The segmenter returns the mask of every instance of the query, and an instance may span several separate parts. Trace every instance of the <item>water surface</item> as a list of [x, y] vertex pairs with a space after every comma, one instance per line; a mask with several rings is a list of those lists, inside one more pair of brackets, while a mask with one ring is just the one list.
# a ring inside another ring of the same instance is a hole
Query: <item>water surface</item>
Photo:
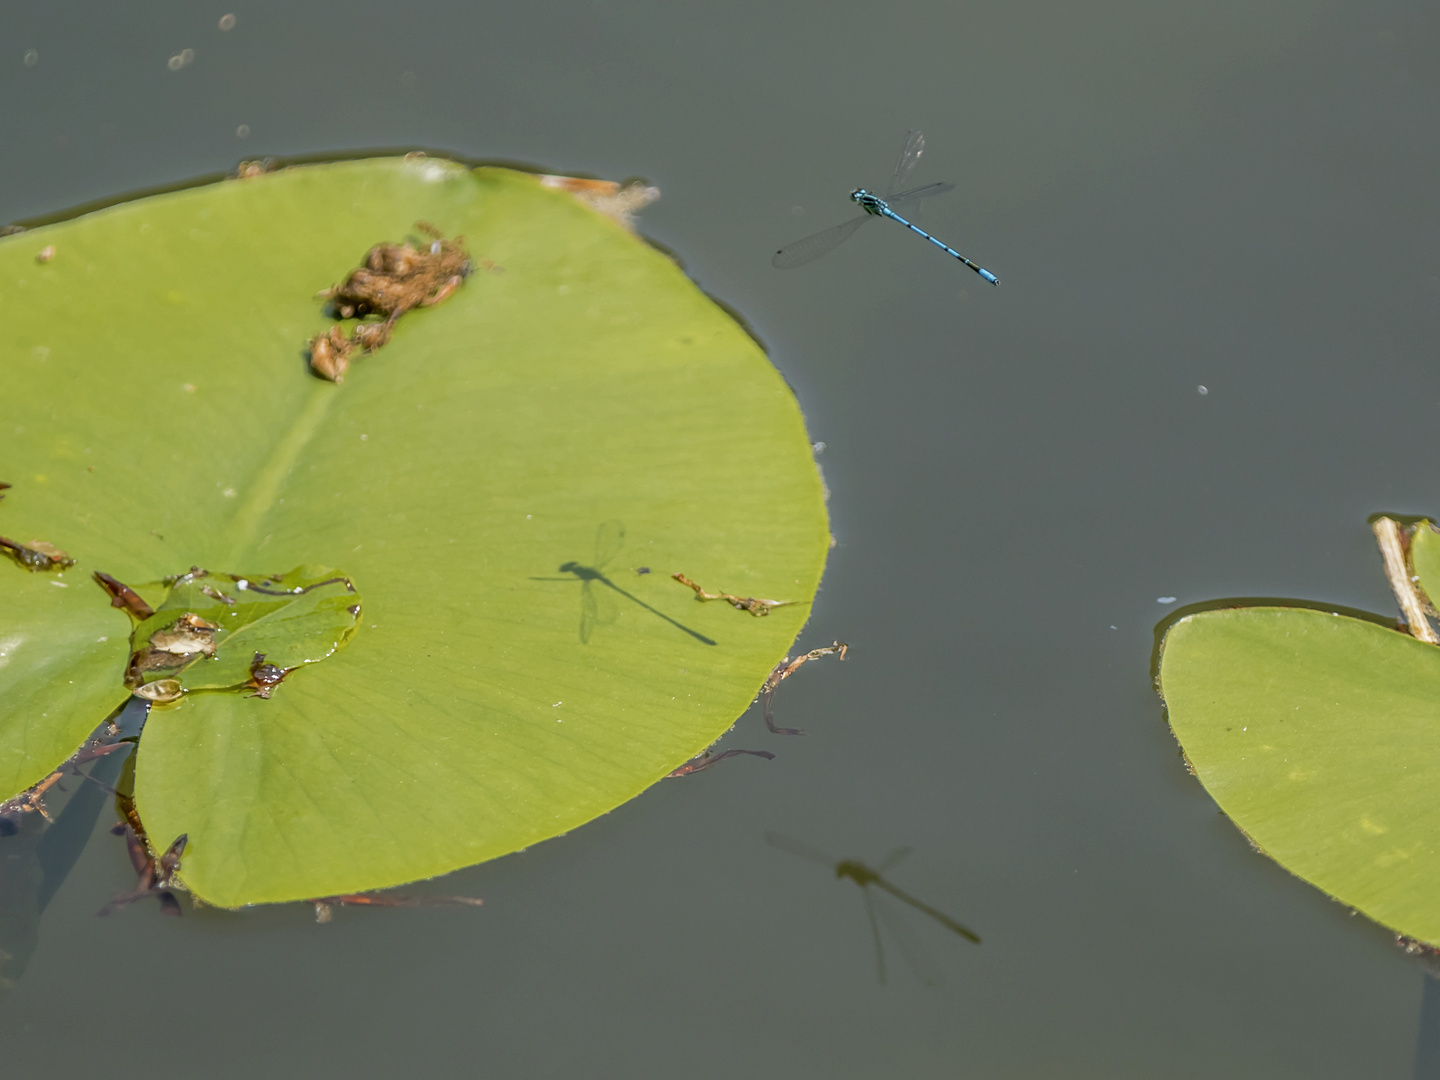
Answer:
[[[753, 709], [727, 744], [774, 750], [664, 785], [571, 836], [451, 878], [446, 891], [484, 895], [483, 910], [342, 911], [321, 927], [300, 907], [163, 919], [148, 905], [99, 921], [92, 912], [133, 880], [121, 847], [102, 828], [50, 905], [28, 973], [0, 1007], [0, 1046], [7, 1073], [88, 1075], [646, 1077], [1411, 1077], [1424, 977], [1383, 932], [1254, 854], [1181, 765], [1148, 678], [1160, 597], [1298, 596], [1385, 613], [1393, 609], [1365, 519], [1375, 511], [1440, 514], [1435, 462], [1440, 306], [1440, 12], [1425, 3], [941, 4], [466, 4], [438, 2], [69, 9], [26, 1], [0, 11], [0, 220], [29, 219], [102, 197], [231, 169], [239, 159], [416, 146], [659, 184], [643, 227], [763, 338], [822, 441], [837, 545], [803, 648], [846, 639], [851, 657], [797, 673], [776, 703], [805, 738], [770, 737]], [[911, 929], [944, 985], [925, 987], [896, 958], [879, 986], [867, 918], [854, 886], [763, 842], [771, 828], [873, 865], [897, 845], [915, 849], [892, 880], [984, 936], [976, 948], [920, 917]], [[997, 290], [902, 229], [873, 227], [815, 265], [781, 274], [768, 261], [779, 246], [845, 218], [854, 186], [881, 186], [908, 127], [929, 137], [915, 182], [958, 181], [919, 221], [1005, 281]]]

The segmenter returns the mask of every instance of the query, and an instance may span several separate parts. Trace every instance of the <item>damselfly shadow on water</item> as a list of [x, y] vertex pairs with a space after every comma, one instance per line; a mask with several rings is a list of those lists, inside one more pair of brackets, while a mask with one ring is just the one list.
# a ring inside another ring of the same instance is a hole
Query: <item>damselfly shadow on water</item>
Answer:
[[878, 982], [886, 984], [888, 977], [880, 928], [882, 922], [909, 966], [921, 982], [930, 986], [938, 985], [943, 981], [937, 970], [923, 955], [909, 928], [899, 913], [888, 910], [887, 901], [877, 902], [871, 891], [872, 886], [898, 901], [924, 914], [947, 930], [975, 944], [979, 944], [981, 939], [975, 932], [948, 916], [900, 889], [885, 878], [883, 873], [893, 868], [909, 855], [912, 849], [903, 846], [891, 852], [873, 869], [858, 860], [848, 859], [838, 860], [807, 843], [773, 831], [763, 834], [770, 845], [831, 870], [837, 879], [848, 878], [860, 887], [875, 947]]
[[612, 519], [601, 523], [597, 528], [592, 561], [587, 564], [576, 561], [563, 562], [557, 569], [570, 577], [530, 577], [533, 581], [581, 582], [579, 640], [587, 645], [597, 627], [614, 623], [619, 616], [614, 597], [600, 589], [607, 589], [628, 600], [703, 644], [715, 646], [714, 640], [686, 626], [670, 616], [658, 610], [614, 582], [605, 572], [606, 567], [619, 553], [625, 544], [626, 528], [622, 521]]

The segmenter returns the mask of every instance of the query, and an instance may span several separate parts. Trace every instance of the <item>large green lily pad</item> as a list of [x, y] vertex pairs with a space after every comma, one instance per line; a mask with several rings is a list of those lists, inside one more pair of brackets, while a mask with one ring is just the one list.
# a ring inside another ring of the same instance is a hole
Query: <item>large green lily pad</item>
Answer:
[[[574, 828], [630, 798], [717, 739], [743, 710], [805, 621], [829, 541], [820, 483], [795, 399], [753, 340], [666, 257], [614, 223], [527, 175], [421, 158], [315, 165], [148, 198], [1, 240], [0, 479], [15, 485], [0, 506], [0, 535], [53, 542], [79, 561], [67, 572], [34, 574], [0, 561], [0, 798], [39, 780], [123, 699], [130, 622], [88, 578], [97, 569], [134, 585], [201, 568], [233, 574], [281, 573], [305, 564], [341, 567], [365, 599], [359, 628], [335, 654], [295, 672], [268, 699], [207, 692], [152, 711], [137, 754], [135, 803], [157, 846], [188, 832], [182, 878], [204, 900], [226, 906], [344, 893], [402, 883], [502, 855]], [[423, 218], [492, 263], [442, 305], [405, 315], [385, 349], [359, 361], [339, 387], [308, 374], [303, 342], [329, 325], [314, 294], [342, 277], [374, 242], [401, 240]], [[694, 596], [666, 575], [678, 569], [713, 590], [800, 601], [761, 619]]]
[[1184, 617], [1171, 626], [1161, 646], [1159, 685], [1172, 727], [1194, 771], [1221, 809], [1265, 852], [1294, 873], [1379, 922], [1420, 940], [1440, 942], [1440, 743], [1440, 649], [1387, 627], [1330, 612], [1293, 608], [1261, 607], [1209, 611]]

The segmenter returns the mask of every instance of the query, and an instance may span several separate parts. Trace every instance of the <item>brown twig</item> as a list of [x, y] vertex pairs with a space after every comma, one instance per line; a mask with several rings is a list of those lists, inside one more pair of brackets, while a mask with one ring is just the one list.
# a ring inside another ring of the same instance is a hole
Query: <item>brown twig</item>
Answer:
[[4, 550], [22, 567], [32, 572], [55, 570], [64, 571], [77, 562], [65, 552], [45, 541], [31, 540], [28, 546], [0, 535], [0, 549]]
[[187, 834], [181, 834], [157, 859], [150, 854], [147, 841], [132, 825], [126, 824], [119, 830], [126, 840], [128, 854], [138, 874], [136, 889], [114, 898], [95, 914], [100, 917], [106, 917], [135, 902], [153, 896], [157, 897], [163, 914], [179, 916], [181, 911], [178, 901], [171, 890], [180, 886], [176, 879], [180, 866], [181, 857], [188, 840]]
[[67, 775], [73, 775], [93, 782], [104, 789], [113, 793], [114, 789], [80, 771], [79, 766], [125, 748], [128, 744], [123, 742], [97, 743], [88, 742], [84, 745], [49, 774], [34, 785], [0, 804], [0, 816], [18, 813], [37, 812], [48, 822], [53, 822], [44, 804], [44, 796]]
[[804, 729], [777, 727], [773, 720], [773, 697], [780, 683], [807, 662], [829, 655], [838, 654], [841, 660], [845, 659], [848, 648], [847, 644], [836, 641], [831, 646], [821, 647], [795, 657], [786, 656], [772, 671], [762, 687], [761, 694], [763, 701], [764, 719], [767, 727], [772, 733], [792, 735], [804, 734]]
[[1420, 640], [1432, 644], [1440, 644], [1440, 640], [1425, 613], [1425, 605], [1407, 564], [1402, 526], [1392, 518], [1381, 517], [1372, 522], [1372, 529], [1380, 548], [1388, 581], [1404, 615], [1410, 634]]
[[154, 613], [153, 609], [132, 589], [112, 576], [96, 570], [93, 575], [94, 580], [102, 587], [111, 598], [111, 606], [124, 610], [139, 622], [151, 617]]
[[671, 577], [694, 591], [698, 601], [724, 600], [738, 610], [744, 610], [757, 617], [767, 616], [773, 608], [796, 603], [790, 601], [738, 596], [726, 593], [709, 593], [683, 573], [675, 572]]

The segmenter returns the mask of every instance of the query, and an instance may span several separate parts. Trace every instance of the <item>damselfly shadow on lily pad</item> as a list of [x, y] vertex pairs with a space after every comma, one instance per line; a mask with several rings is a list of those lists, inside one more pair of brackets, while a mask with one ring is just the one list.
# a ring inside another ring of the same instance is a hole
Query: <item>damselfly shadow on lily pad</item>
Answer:
[[626, 529], [622, 521], [612, 519], [601, 523], [597, 528], [592, 561], [588, 564], [572, 560], [561, 564], [557, 569], [571, 577], [530, 577], [536, 581], [579, 581], [581, 585], [579, 639], [582, 644], [588, 644], [597, 627], [614, 623], [619, 615], [614, 597], [597, 589], [597, 584], [623, 597], [705, 645], [716, 645], [714, 640], [688, 627], [650, 605], [614, 582], [604, 571], [625, 545]]

